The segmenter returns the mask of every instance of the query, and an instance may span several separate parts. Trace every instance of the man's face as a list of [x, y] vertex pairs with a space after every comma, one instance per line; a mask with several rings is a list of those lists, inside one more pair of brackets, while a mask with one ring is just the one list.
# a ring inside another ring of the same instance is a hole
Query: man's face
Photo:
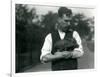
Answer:
[[59, 23], [59, 29], [64, 32], [66, 32], [66, 31], [70, 25], [70, 22], [72, 17], [70, 16], [66, 16], [66, 14], [62, 14], [64, 15], [60, 18], [58, 25]]

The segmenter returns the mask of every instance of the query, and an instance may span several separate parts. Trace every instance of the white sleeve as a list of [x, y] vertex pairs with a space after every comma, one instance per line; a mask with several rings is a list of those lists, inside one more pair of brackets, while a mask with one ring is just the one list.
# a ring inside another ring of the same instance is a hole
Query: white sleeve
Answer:
[[84, 53], [82, 45], [82, 42], [80, 37], [78, 33], [79, 32], [74, 31], [73, 33], [73, 37], [74, 37], [76, 41], [79, 46], [77, 49], [76, 47], [72, 53], [74, 55], [71, 57], [75, 58], [73, 57], [81, 57]]
[[41, 58], [47, 54], [51, 53], [52, 49], [52, 42], [51, 33], [47, 35], [44, 42], [43, 46], [41, 50], [41, 54], [40, 59], [41, 60], [43, 59]]

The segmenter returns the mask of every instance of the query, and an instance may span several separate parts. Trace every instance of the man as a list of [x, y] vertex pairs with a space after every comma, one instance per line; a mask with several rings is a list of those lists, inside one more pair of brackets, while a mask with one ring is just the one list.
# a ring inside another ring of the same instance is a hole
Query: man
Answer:
[[[60, 7], [58, 11], [58, 15], [59, 15], [58, 21], [56, 25], [56, 30], [53, 32], [48, 34], [45, 39], [43, 47], [42, 47], [40, 59], [42, 63], [45, 63], [51, 61], [52, 65], [52, 69], [53, 71], [60, 70], [72, 70], [77, 69], [77, 58], [81, 57], [83, 54], [84, 53], [83, 48], [81, 43], [81, 39], [78, 33], [76, 32], [78, 31], [72, 31], [74, 30], [70, 29], [70, 24], [71, 26], [70, 22], [72, 17], [72, 13], [71, 9], [69, 9], [65, 7]], [[56, 42], [58, 42], [60, 40], [67, 40], [69, 37], [74, 38], [72, 39], [76, 39], [75, 40], [78, 45], [79, 46], [75, 48], [70, 51], [68, 50], [56, 50], [54, 46]]]

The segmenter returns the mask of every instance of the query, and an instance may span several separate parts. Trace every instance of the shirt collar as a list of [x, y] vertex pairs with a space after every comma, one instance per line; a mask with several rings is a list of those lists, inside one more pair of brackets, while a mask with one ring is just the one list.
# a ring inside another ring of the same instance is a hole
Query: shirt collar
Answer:
[[59, 33], [64, 34], [66, 33], [64, 32], [63, 32], [60, 30], [58, 30]]

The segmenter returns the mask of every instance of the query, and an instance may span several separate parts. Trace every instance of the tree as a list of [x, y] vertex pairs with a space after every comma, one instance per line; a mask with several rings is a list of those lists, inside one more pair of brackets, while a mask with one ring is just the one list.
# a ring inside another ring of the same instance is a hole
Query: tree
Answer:
[[48, 14], [45, 15], [44, 18], [43, 22], [45, 26], [45, 28], [46, 28], [48, 32], [52, 32], [55, 28], [55, 25], [57, 21], [58, 16], [57, 13], [53, 13], [50, 11], [49, 10]]
[[88, 18], [83, 15], [85, 14], [82, 14], [78, 13], [79, 14], [75, 14], [73, 17], [72, 21], [72, 25], [74, 25], [74, 29], [79, 32], [79, 33], [82, 38], [85, 38], [89, 36], [91, 32], [91, 29], [88, 22], [91, 20], [87, 20]]
[[[15, 44], [16, 48], [16, 72], [18, 72], [22, 70], [23, 68], [28, 66], [32, 64], [33, 64], [35, 65], [38, 61], [39, 63], [39, 60], [40, 50], [37, 49], [40, 49], [42, 41], [41, 33], [43, 33], [40, 31], [44, 31], [38, 26], [37, 25], [37, 24], [32, 23], [32, 18], [33, 20], [36, 14], [35, 12], [35, 8], [30, 10], [27, 8], [27, 5], [20, 4], [16, 4], [15, 12], [16, 18], [15, 20], [16, 22], [15, 26], [16, 28], [15, 32], [16, 31], [15, 35], [16, 33], [16, 40], [15, 38], [16, 42]], [[37, 34], [38, 32], [38, 36]]]

